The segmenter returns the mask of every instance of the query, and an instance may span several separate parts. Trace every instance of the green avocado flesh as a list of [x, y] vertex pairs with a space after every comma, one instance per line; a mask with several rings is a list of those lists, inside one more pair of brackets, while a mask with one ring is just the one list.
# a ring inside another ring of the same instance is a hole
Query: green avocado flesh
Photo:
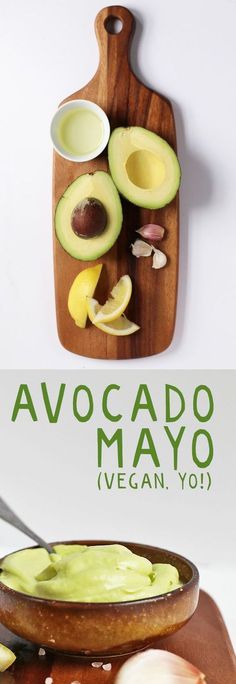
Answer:
[[[103, 171], [98, 171], [94, 173], [81, 175], [67, 188], [58, 203], [55, 212], [55, 229], [57, 237], [63, 248], [74, 258], [86, 261], [97, 259], [105, 253], [113, 246], [117, 239], [121, 229], [123, 220], [121, 203], [118, 191], [110, 175]], [[105, 230], [98, 236], [87, 239], [82, 238], [75, 234], [72, 228], [71, 221], [73, 212], [76, 207], [81, 201], [90, 197], [99, 200], [105, 208], [107, 219]]]
[[165, 140], [156, 134], [141, 127], [120, 128], [115, 128], [111, 135], [108, 147], [108, 154], [110, 171], [115, 184], [121, 194], [132, 203], [138, 206], [151, 209], [161, 208], [172, 201], [179, 189], [181, 173], [179, 163], [175, 152]]
[[129, 601], [155, 596], [172, 591], [182, 586], [177, 569], [172, 565], [159, 563], [154, 565], [147, 559], [133, 553], [124, 546], [117, 544], [112, 545], [85, 546], [77, 545], [59, 545], [54, 547], [54, 553], [49, 555], [45, 549], [39, 548], [20, 551], [7, 556], [1, 563], [1, 571], [0, 578], [2, 583], [15, 590], [38, 597], [48, 599], [88, 602], [106, 602]]

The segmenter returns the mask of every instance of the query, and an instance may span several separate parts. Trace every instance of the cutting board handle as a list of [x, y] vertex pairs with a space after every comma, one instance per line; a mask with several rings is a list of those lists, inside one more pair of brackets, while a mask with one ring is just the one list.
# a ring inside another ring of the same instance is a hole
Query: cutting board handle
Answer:
[[95, 29], [100, 51], [100, 60], [99, 69], [107, 72], [109, 68], [108, 76], [114, 76], [118, 71], [122, 76], [122, 67], [129, 62], [129, 47], [133, 31], [135, 26], [135, 22], [133, 14], [126, 7], [113, 5], [102, 9], [97, 15], [95, 21]]

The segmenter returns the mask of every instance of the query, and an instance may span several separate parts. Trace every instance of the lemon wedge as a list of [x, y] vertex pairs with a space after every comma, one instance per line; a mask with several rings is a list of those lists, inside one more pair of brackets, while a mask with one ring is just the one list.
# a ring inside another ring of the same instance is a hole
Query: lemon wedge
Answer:
[[115, 320], [109, 323], [97, 323], [95, 320], [100, 310], [100, 305], [95, 299], [91, 298], [87, 298], [87, 309], [89, 318], [92, 323], [98, 328], [104, 332], [111, 335], [116, 336], [126, 336], [131, 334], [139, 330], [139, 326], [136, 324], [128, 320], [124, 314], [119, 317]]
[[87, 317], [87, 309], [86, 298], [87, 296], [92, 297], [95, 291], [102, 269], [102, 264], [98, 264], [98, 265], [84, 269], [77, 275], [72, 284], [69, 292], [68, 301], [68, 306], [69, 312], [76, 325], [81, 328], [85, 328]]
[[99, 323], [109, 323], [118, 319], [122, 315], [126, 308], [130, 300], [132, 292], [132, 283], [131, 279], [129, 275], [123, 275], [111, 291], [111, 295], [103, 306], [100, 306], [93, 322], [96, 326], [98, 322]]
[[7, 647], [2, 644], [0, 644], [0, 672], [3, 672], [12, 665], [16, 658], [15, 654]]

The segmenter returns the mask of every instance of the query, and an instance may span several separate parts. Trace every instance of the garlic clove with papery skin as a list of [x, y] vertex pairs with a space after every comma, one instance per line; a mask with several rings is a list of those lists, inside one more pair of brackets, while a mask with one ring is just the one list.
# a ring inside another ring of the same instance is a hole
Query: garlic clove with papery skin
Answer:
[[151, 649], [137, 654], [128, 659], [121, 667], [115, 680], [115, 684], [158, 684], [185, 684], [206, 684], [205, 676], [198, 668], [184, 659], [174, 654], [167, 651], [156, 649]]
[[143, 240], [137, 239], [131, 246], [132, 250], [132, 254], [137, 258], [142, 257], [149, 257], [153, 252], [153, 262], [152, 267], [155, 269], [159, 269], [165, 266], [167, 262], [167, 258], [165, 254], [161, 250], [157, 249], [152, 245], [150, 245]]
[[167, 262], [167, 258], [165, 254], [160, 250], [156, 249], [153, 247], [154, 252], [153, 257], [153, 261], [152, 268], [157, 269], [163, 268], [166, 264]]
[[155, 241], [159, 241], [163, 238], [165, 230], [162, 226], [155, 224], [145, 224], [145, 225], [135, 231], [138, 233], [144, 238], [145, 238], [151, 241], [151, 242]]
[[137, 239], [131, 246], [132, 250], [132, 254], [138, 258], [141, 257], [147, 257], [151, 256], [153, 249], [152, 245], [150, 245], [143, 241], [139, 239]]

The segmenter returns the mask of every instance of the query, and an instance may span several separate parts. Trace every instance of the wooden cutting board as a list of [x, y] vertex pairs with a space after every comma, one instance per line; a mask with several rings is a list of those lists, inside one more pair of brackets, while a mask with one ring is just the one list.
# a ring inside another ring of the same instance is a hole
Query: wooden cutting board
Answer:
[[[123, 200], [124, 219], [122, 231], [118, 240], [112, 249], [98, 261], [104, 264], [101, 280], [96, 291], [96, 296], [102, 303], [106, 300], [112, 288], [123, 274], [130, 274], [133, 284], [133, 294], [127, 313], [128, 317], [140, 325], [141, 330], [130, 336], [120, 338], [107, 335], [90, 324], [82, 331], [75, 325], [68, 312], [67, 305], [68, 292], [75, 276], [83, 269], [95, 263], [78, 261], [65, 252], [57, 239], [53, 229], [54, 241], [55, 288], [58, 332], [62, 345], [72, 352], [89, 357], [104, 359], [125, 359], [148, 356], [164, 351], [170, 344], [174, 330], [176, 306], [178, 265], [178, 196], [169, 205], [162, 209], [153, 211], [138, 208], [127, 201]], [[162, 136], [176, 150], [175, 124], [171, 105], [168, 100], [143, 85], [132, 72], [129, 61], [129, 50], [135, 23], [132, 13], [127, 8], [114, 5], [101, 10], [96, 18], [95, 25], [100, 54], [100, 61], [96, 74], [88, 84], [68, 97], [63, 101], [79, 98], [89, 99], [100, 105], [108, 115], [112, 129], [118, 126], [140, 125]], [[137, 259], [131, 255], [130, 245], [138, 236], [134, 230], [149, 222], [162, 224], [166, 230], [161, 246], [168, 258], [168, 266], [156, 272], [152, 267], [152, 258]], [[84, 163], [76, 163], [65, 160], [54, 151], [53, 178], [53, 217], [57, 203], [66, 188], [75, 178], [84, 173], [108, 168], [106, 150], [101, 156], [92, 161]], [[109, 33], [107, 21], [111, 17], [118, 17], [122, 23], [122, 30], [119, 34]]]
[[[158, 641], [158, 647], [175, 653], [195, 664], [201, 671], [205, 673], [207, 684], [233, 684], [236, 680], [236, 669], [233, 649], [222, 617], [216, 605], [209, 595], [201, 590], [199, 603], [196, 613], [189, 623], [174, 635]], [[0, 684], [44, 684], [46, 677], [52, 677], [54, 684], [96, 684], [112, 684], [118, 671], [125, 659], [120, 658], [111, 659], [112, 669], [108, 671], [93, 668], [90, 663], [81, 662], [78, 658], [65, 657], [49, 654], [42, 657], [38, 657], [38, 649], [32, 645], [19, 639], [4, 628], [0, 626], [0, 641], [12, 648], [17, 655], [17, 659], [14, 666], [6, 673], [0, 676]]]

